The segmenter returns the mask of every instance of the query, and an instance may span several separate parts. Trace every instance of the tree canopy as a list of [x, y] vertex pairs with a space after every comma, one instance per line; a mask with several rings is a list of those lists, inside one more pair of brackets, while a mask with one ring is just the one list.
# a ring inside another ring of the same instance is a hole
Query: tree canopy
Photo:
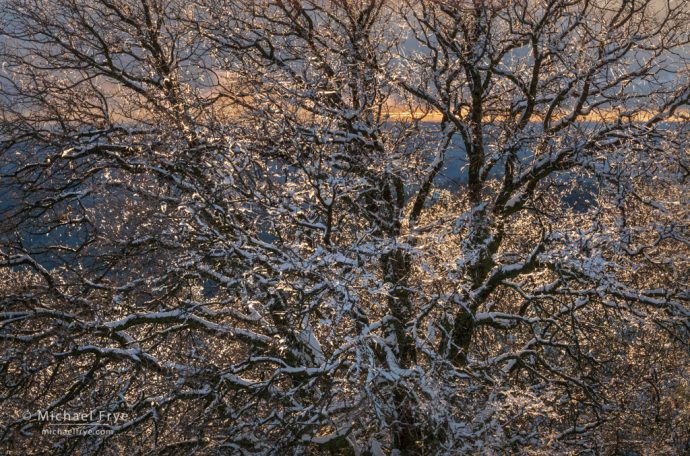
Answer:
[[[681, 454], [690, 450], [690, 287], [688, 108], [690, 101], [690, 5], [685, 1], [627, 0], [3, 0], [0, 9], [0, 446], [7, 453], [166, 454]], [[82, 433], [50, 434], [55, 424], [45, 414], [98, 412], [80, 421]]]

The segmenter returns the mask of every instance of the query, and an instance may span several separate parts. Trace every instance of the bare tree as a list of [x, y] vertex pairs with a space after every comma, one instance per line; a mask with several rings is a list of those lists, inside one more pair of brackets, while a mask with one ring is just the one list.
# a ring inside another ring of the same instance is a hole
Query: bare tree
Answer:
[[[0, 83], [0, 233], [2, 372], [0, 438], [6, 452], [109, 453], [352, 454], [642, 454], [677, 454], [690, 449], [689, 349], [687, 107], [690, 102], [688, 70], [689, 10], [684, 2], [641, 0], [390, 1], [56, 0], [6, 0], [1, 12]], [[91, 413], [80, 420], [82, 434], [53, 434], [56, 413]]]

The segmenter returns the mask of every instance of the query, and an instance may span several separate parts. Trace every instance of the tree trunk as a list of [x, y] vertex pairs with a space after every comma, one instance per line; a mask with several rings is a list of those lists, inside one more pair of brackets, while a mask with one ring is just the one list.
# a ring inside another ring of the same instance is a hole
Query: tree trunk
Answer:
[[[414, 339], [406, 332], [406, 326], [411, 317], [412, 308], [407, 281], [411, 267], [410, 254], [399, 248], [384, 254], [381, 261], [385, 281], [393, 285], [388, 300], [390, 312], [394, 319], [387, 329], [387, 338], [397, 356], [397, 360], [401, 369], [408, 369], [416, 365], [416, 353]], [[414, 404], [405, 387], [397, 384], [394, 388], [394, 399], [398, 409], [397, 418], [392, 427], [392, 433], [393, 447], [403, 455], [421, 454], [418, 424], [413, 410]]]

